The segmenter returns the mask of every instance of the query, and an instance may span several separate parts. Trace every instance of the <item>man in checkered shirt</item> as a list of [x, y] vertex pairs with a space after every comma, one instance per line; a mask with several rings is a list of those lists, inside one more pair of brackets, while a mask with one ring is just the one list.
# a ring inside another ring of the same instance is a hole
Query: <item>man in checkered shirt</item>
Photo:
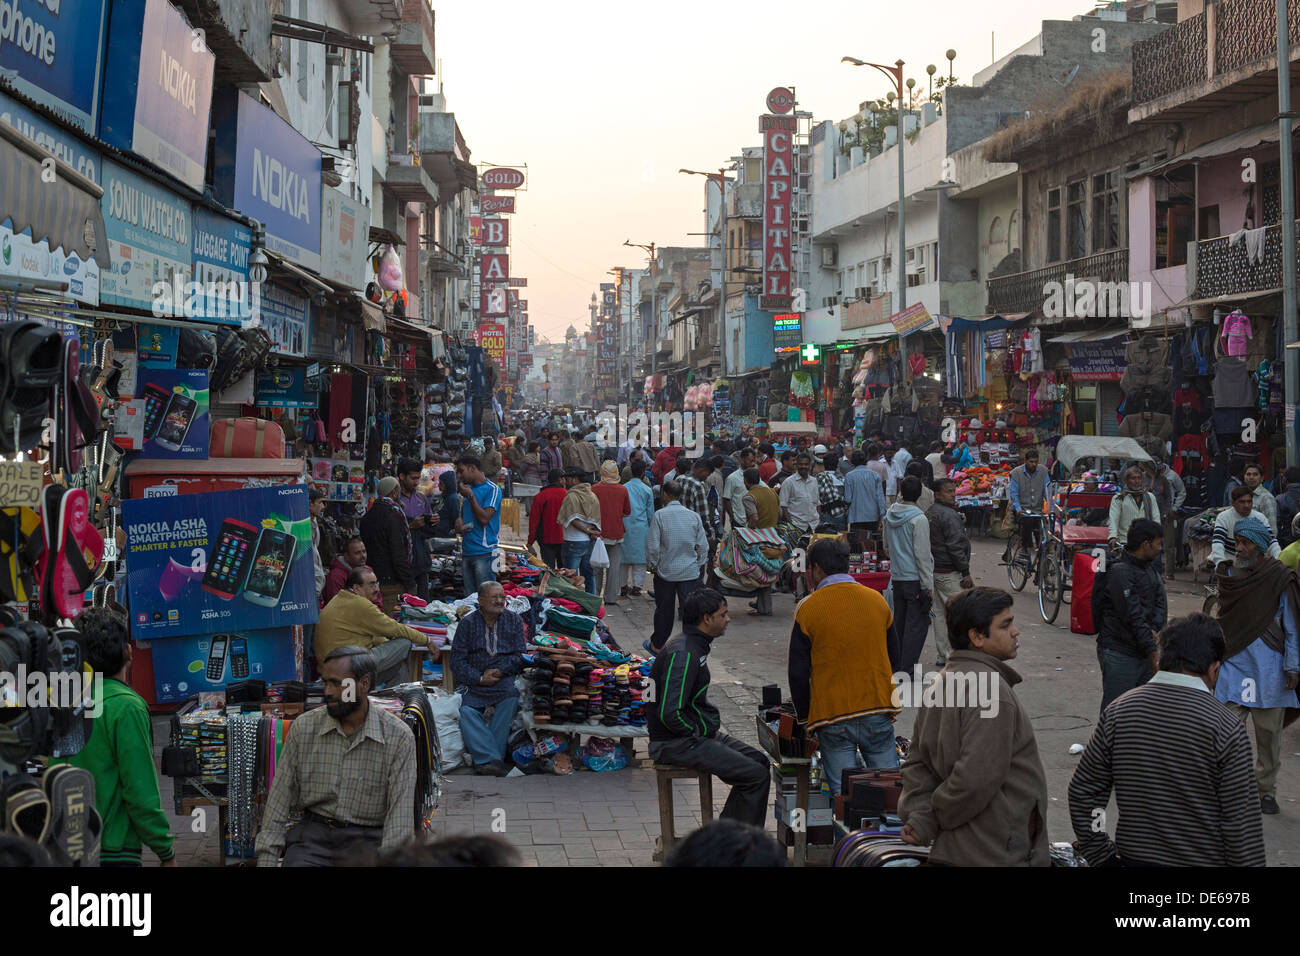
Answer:
[[711, 587], [716, 587], [717, 581], [714, 569], [714, 563], [720, 530], [716, 514], [709, 501], [707, 482], [714, 470], [713, 462], [708, 457], [699, 457], [692, 464], [692, 473], [688, 475], [679, 475], [676, 479], [682, 490], [681, 503], [688, 509], [699, 515], [709, 543], [709, 554], [701, 581]]
[[294, 719], [278, 762], [256, 842], [258, 866], [332, 866], [361, 846], [376, 850], [394, 849], [415, 835], [414, 805], [416, 766], [414, 734], [400, 718], [368, 703], [368, 694], [377, 684], [377, 663], [368, 649], [345, 645], [328, 654], [320, 669], [325, 689], [325, 704]]

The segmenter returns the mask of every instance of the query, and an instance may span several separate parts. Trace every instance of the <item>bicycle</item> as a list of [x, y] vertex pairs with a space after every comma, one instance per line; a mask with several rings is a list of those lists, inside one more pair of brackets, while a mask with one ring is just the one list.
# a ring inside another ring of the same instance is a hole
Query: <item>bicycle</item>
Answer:
[[[1018, 521], [1029, 520], [1039, 522], [1039, 528], [1032, 534], [1038, 543], [1032, 552], [1025, 548], [1019, 526], [1010, 540], [1006, 564], [1009, 584], [1014, 591], [1022, 591], [1032, 576], [1037, 586], [1043, 564], [1045, 537], [1042, 532], [1041, 525], [1044, 515], [1022, 512], [1018, 517]], [[1034, 562], [1035, 552], [1039, 559], [1038, 564]]]

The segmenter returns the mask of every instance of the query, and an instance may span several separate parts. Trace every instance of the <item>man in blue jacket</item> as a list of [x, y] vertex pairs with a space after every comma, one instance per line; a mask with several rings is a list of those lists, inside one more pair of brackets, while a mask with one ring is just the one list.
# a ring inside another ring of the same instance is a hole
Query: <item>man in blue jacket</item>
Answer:
[[770, 765], [764, 753], [720, 732], [720, 713], [706, 696], [711, 680], [706, 661], [713, 641], [724, 633], [730, 620], [725, 596], [710, 588], [697, 588], [683, 601], [683, 632], [670, 639], [656, 657], [650, 675], [654, 697], [646, 710], [650, 755], [656, 762], [710, 772], [733, 787], [720, 816], [763, 827], [769, 812]]

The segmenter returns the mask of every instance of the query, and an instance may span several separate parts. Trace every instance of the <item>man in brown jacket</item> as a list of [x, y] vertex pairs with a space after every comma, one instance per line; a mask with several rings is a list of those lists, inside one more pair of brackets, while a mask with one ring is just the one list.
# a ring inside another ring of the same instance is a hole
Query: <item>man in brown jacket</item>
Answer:
[[917, 845], [933, 844], [929, 860], [935, 864], [966, 866], [1050, 865], [1046, 819], [1048, 796], [1045, 777], [1029, 715], [1011, 690], [1022, 678], [1006, 662], [1016, 657], [1018, 632], [1013, 623], [1012, 596], [1004, 590], [980, 587], [963, 592], [946, 605], [952, 651], [933, 694], [927, 692], [915, 722], [912, 746], [902, 770], [903, 791], [899, 805], [904, 841]]

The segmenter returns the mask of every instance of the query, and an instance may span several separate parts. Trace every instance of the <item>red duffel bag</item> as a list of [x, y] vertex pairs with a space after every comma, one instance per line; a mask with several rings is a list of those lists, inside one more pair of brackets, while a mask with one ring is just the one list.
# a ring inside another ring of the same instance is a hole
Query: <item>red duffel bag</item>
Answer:
[[279, 459], [284, 457], [284, 435], [281, 426], [275, 422], [252, 417], [217, 419], [212, 425], [209, 455], [213, 458], [246, 458]]
[[1071, 599], [1071, 633], [1094, 635], [1098, 630], [1093, 621], [1092, 608], [1092, 595], [1098, 571], [1099, 559], [1090, 553], [1080, 552], [1074, 555], [1072, 574]]

